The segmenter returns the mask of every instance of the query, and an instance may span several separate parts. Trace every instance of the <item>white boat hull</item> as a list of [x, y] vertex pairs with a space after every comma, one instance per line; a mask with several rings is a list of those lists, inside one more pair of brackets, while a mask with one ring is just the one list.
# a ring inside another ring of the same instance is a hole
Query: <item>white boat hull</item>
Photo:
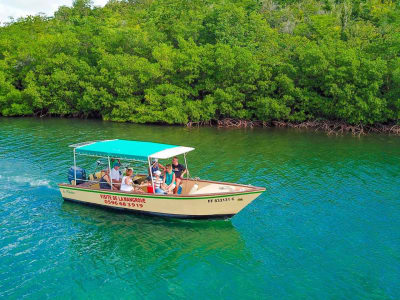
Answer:
[[138, 213], [179, 218], [230, 218], [239, 212], [261, 194], [266, 189], [253, 187], [249, 191], [204, 195], [161, 195], [145, 193], [131, 193], [119, 191], [111, 191], [100, 189], [94, 189], [65, 184], [60, 184], [59, 186], [62, 197], [66, 200], [74, 201], [116, 209], [121, 209]]

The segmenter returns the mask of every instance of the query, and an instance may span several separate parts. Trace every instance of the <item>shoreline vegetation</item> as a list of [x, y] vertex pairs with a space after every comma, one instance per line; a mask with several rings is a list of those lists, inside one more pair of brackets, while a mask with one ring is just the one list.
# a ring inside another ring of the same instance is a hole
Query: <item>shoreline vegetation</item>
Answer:
[[215, 126], [223, 128], [255, 128], [259, 127], [268, 128], [273, 127], [282, 128], [305, 129], [311, 129], [317, 131], [321, 131], [325, 132], [329, 135], [335, 134], [336, 135], [348, 133], [359, 136], [368, 134], [369, 133], [379, 133], [396, 135], [400, 135], [400, 125], [395, 124], [389, 125], [382, 124], [366, 125], [359, 124], [355, 125], [351, 125], [340, 121], [331, 121], [323, 120], [308, 121], [297, 123], [281, 121], [274, 121], [270, 122], [245, 120], [229, 119], [224, 119], [211, 122], [190, 122], [186, 124], [187, 127], [206, 126]]
[[270, 127], [307, 128], [324, 131], [330, 134], [350, 133], [357, 135], [377, 132], [400, 135], [400, 1], [365, 0], [162, 0], [109, 1], [104, 7], [94, 7], [89, 0], [75, 0], [72, 7], [60, 6], [52, 18], [40, 15], [13, 20], [0, 26], [0, 116], [71, 116], [121, 122], [229, 127], [235, 128]]
[[[188, 128], [203, 127], [232, 128], [242, 129], [263, 128], [286, 128], [311, 130], [325, 132], [329, 135], [336, 135], [351, 134], [354, 136], [366, 135], [372, 133], [394, 135], [400, 135], [400, 125], [396, 124], [379, 124], [367, 125], [359, 124], [353, 125], [340, 121], [319, 120], [300, 122], [296, 123], [292, 122], [278, 121], [271, 121], [271, 122], [252, 120], [245, 120], [225, 118], [226, 119], [217, 120], [194, 122], [190, 122], [183, 124], [147, 123], [150, 125], [169, 125], [184, 126]], [[32, 116], [39, 118], [74, 118], [83, 119], [83, 118], [67, 116]], [[25, 117], [23, 116], [13, 116], [16, 117]], [[135, 123], [139, 125], [144, 123]]]

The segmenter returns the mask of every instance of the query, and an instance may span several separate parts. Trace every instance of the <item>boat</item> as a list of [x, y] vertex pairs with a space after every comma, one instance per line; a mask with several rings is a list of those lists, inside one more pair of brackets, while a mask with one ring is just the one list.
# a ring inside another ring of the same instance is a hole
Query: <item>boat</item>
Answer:
[[[64, 200], [128, 211], [143, 214], [175, 218], [214, 219], [225, 219], [233, 217], [265, 191], [265, 188], [248, 185], [191, 178], [188, 168], [186, 155], [195, 149], [190, 147], [138, 141], [116, 139], [108, 140], [92, 141], [70, 145], [73, 150], [73, 158], [74, 164], [69, 171], [69, 183], [59, 183], [59, 189]], [[159, 194], [155, 193], [153, 177], [150, 171], [152, 161], [170, 159], [180, 155], [184, 156], [185, 167], [187, 171], [181, 183], [181, 187], [175, 194]], [[127, 192], [115, 189], [115, 184], [111, 184], [111, 189], [100, 188], [100, 179], [106, 170], [111, 170], [112, 161], [126, 161], [125, 167], [142, 165], [148, 173], [137, 173], [133, 179], [137, 184], [133, 192]], [[106, 169], [90, 174], [86, 180], [86, 171], [76, 166], [77, 156], [83, 156], [96, 159], [106, 160]]]

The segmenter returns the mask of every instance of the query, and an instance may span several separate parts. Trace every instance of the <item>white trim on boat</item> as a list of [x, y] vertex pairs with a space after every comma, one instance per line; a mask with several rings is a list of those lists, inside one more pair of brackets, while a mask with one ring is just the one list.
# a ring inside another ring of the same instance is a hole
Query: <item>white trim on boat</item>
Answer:
[[168, 159], [174, 156], [175, 156], [189, 152], [195, 149], [194, 148], [181, 146], [180, 146], [172, 148], [171, 148], [160, 151], [150, 155], [151, 158], [164, 159]]

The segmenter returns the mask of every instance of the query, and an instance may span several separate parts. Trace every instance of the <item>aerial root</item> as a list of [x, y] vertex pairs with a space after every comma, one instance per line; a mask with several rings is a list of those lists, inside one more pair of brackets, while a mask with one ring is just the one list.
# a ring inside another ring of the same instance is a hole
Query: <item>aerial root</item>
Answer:
[[215, 126], [219, 128], [243, 128], [266, 127], [291, 128], [298, 129], [313, 129], [316, 131], [323, 131], [330, 135], [341, 135], [345, 133], [350, 133], [355, 136], [365, 135], [369, 133], [383, 133], [396, 135], [400, 135], [400, 125], [382, 125], [384, 124], [371, 125], [355, 124], [357, 125], [347, 124], [341, 121], [313, 120], [296, 123], [297, 122], [275, 121], [268, 122], [266, 121], [257, 121], [228, 118], [215, 121], [209, 121], [189, 122], [185, 125], [188, 127]]
[[212, 125], [211, 121], [205, 121], [193, 122], [191, 121], [186, 124], [186, 126], [190, 128], [193, 127], [208, 126], [212, 126]]

